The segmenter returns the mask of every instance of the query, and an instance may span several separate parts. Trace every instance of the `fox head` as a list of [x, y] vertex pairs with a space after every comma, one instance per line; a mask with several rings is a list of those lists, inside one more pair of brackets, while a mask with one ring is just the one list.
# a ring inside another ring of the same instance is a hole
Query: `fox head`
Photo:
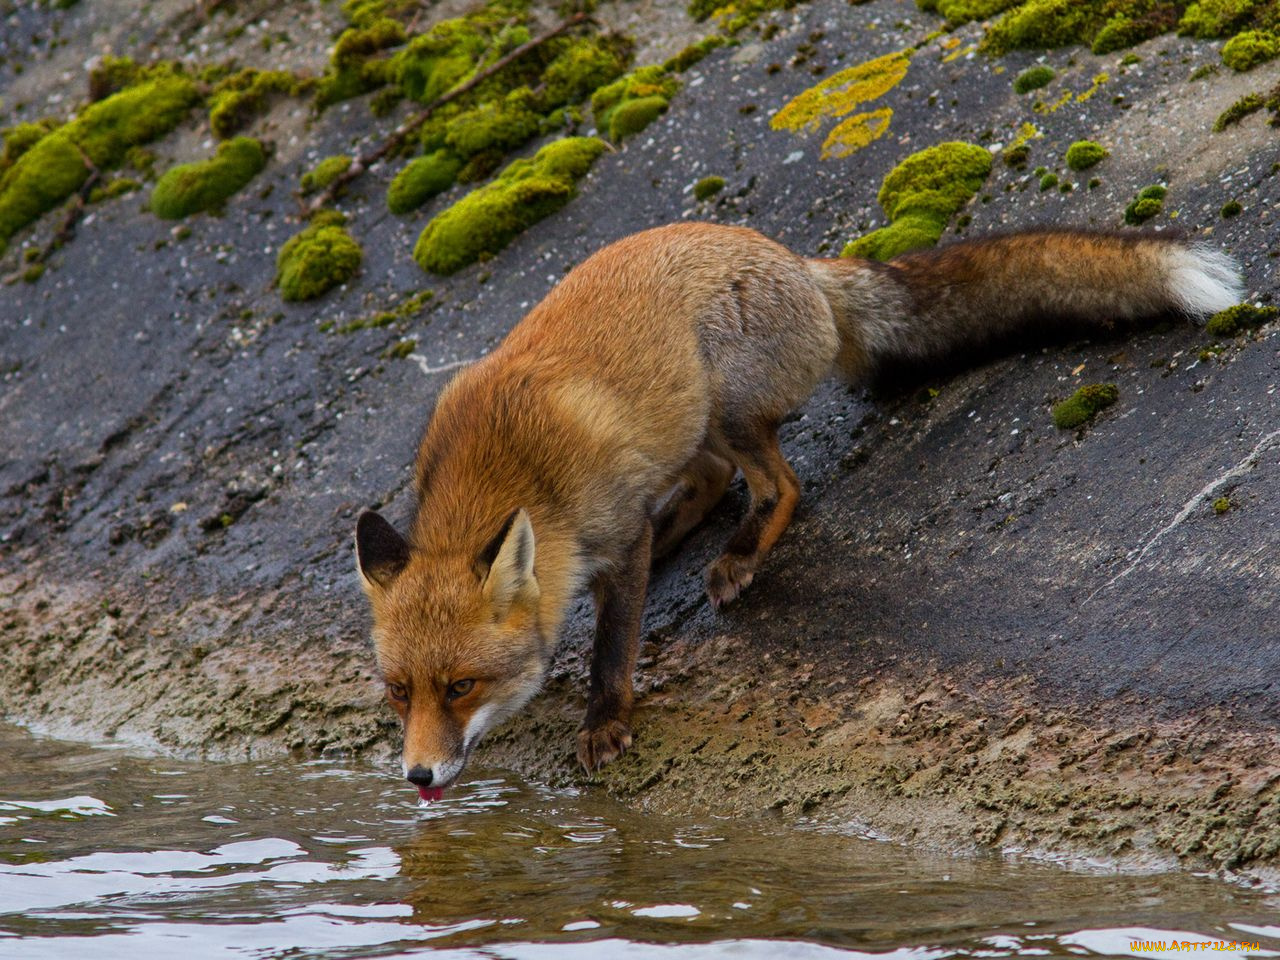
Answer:
[[419, 547], [405, 539], [378, 513], [366, 510], [358, 519], [356, 534], [357, 567], [372, 608], [374, 644], [389, 700], [404, 724], [403, 770], [424, 799], [434, 799], [458, 778], [473, 748], [487, 731], [521, 708], [538, 691], [550, 661], [551, 646], [539, 628], [539, 585], [534, 571], [536, 538], [527, 511], [518, 509], [497, 529], [487, 547], [477, 555]]

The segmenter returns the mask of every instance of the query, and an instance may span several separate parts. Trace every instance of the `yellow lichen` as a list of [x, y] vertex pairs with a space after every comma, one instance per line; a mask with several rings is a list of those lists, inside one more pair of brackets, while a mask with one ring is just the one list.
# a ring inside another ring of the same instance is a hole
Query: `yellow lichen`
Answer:
[[[774, 115], [770, 125], [777, 130], [816, 132], [824, 119], [845, 117], [867, 102], [879, 98], [897, 86], [904, 78], [908, 70], [910, 51], [904, 50], [882, 56], [839, 72], [799, 94]], [[843, 157], [871, 142], [887, 131], [892, 110], [884, 109], [853, 117], [833, 130], [824, 145], [822, 157]]]
[[1090, 87], [1076, 96], [1077, 102], [1084, 102], [1090, 99], [1097, 92], [1101, 85], [1108, 81], [1111, 77], [1105, 71], [1094, 76]]
[[824, 143], [821, 154], [822, 159], [840, 158], [848, 156], [865, 147], [888, 131], [893, 112], [892, 108], [886, 108], [860, 113], [843, 121], [831, 130]]

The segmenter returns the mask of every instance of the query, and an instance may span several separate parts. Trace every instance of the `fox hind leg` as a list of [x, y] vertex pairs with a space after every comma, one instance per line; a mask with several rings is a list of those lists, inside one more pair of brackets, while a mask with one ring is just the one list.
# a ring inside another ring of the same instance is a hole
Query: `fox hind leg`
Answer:
[[707, 567], [705, 575], [707, 594], [713, 606], [718, 609], [736, 598], [751, 582], [757, 569], [789, 524], [799, 499], [800, 488], [798, 480], [780, 451], [775, 424], [771, 424], [737, 436], [726, 437], [732, 459], [743, 474], [749, 490], [750, 499], [746, 516], [721, 555]]
[[708, 449], [702, 447], [683, 470], [679, 479], [665, 500], [653, 515], [654, 540], [653, 557], [658, 558], [671, 552], [723, 497], [736, 471], [732, 463]]

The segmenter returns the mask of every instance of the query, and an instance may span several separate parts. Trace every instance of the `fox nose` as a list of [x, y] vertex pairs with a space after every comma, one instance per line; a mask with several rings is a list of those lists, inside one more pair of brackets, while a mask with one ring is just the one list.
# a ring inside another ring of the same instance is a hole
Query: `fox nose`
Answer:
[[428, 787], [432, 784], [433, 778], [432, 770], [421, 765], [417, 765], [410, 769], [406, 775], [408, 780], [416, 786], [421, 787]]

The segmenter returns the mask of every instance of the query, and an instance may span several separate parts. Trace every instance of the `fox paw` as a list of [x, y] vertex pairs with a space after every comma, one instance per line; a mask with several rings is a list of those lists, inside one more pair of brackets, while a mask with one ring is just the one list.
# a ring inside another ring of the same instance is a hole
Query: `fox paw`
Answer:
[[620, 756], [632, 745], [632, 735], [629, 725], [617, 719], [607, 721], [596, 727], [579, 729], [577, 737], [577, 755], [580, 762], [587, 772], [593, 772]]
[[707, 595], [713, 607], [718, 610], [735, 599], [753, 580], [755, 569], [754, 558], [728, 554], [722, 554], [706, 568], [705, 578]]

